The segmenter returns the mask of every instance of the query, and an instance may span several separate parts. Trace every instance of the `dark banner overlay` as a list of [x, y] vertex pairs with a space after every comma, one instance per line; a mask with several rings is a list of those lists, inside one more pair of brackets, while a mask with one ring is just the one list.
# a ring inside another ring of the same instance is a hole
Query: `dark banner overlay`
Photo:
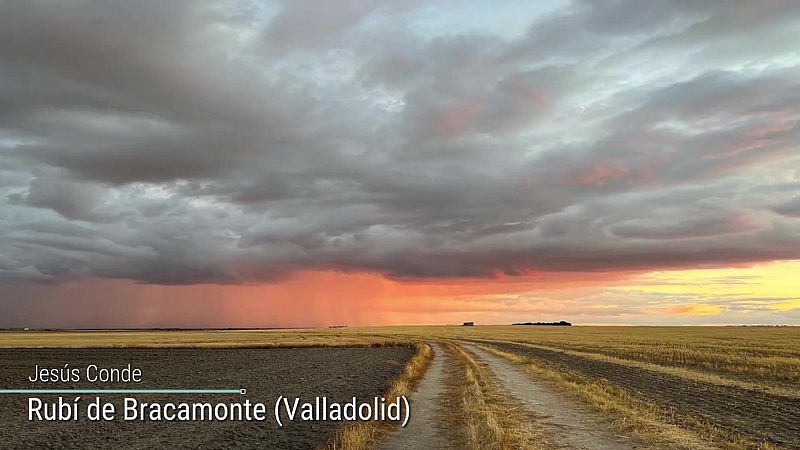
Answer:
[[411, 412], [406, 397], [388, 400], [382, 396], [389, 381], [398, 375], [413, 351], [404, 347], [377, 348], [230, 349], [0, 349], [0, 446], [69, 445], [129, 445], [133, 443], [184, 446], [257, 442], [278, 445], [314, 446], [324, 443], [345, 422], [374, 420], [407, 423]]

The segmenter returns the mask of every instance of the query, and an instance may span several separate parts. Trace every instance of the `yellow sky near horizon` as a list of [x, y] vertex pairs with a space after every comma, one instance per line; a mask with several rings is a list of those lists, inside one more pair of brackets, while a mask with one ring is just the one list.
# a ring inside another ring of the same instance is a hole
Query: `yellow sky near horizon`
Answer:
[[777, 311], [788, 311], [800, 307], [800, 261], [776, 261], [768, 263], [742, 267], [695, 269], [653, 272], [639, 278], [641, 282], [630, 284], [627, 288], [649, 293], [692, 294], [699, 300], [706, 299], [713, 303], [699, 303], [687, 305], [687, 313], [706, 314], [718, 314], [727, 306], [747, 305], [752, 306], [760, 306]]
[[[62, 285], [18, 286], [9, 296], [11, 301], [0, 304], [0, 318], [36, 327], [90, 327], [101, 321], [109, 327], [229, 327], [363, 325], [439, 324], [473, 320], [482, 324], [499, 324], [535, 320], [567, 320], [577, 324], [633, 325], [800, 324], [800, 261], [778, 261], [750, 266], [627, 273], [602, 272], [588, 273], [543, 272], [517, 277], [453, 279], [393, 280], [368, 272], [305, 271], [274, 283], [246, 285], [193, 285], [173, 286], [140, 284], [127, 280], [82, 279]], [[55, 307], [69, 301], [71, 306], [68, 311]], [[13, 307], [14, 302], [25, 302], [25, 308]]]

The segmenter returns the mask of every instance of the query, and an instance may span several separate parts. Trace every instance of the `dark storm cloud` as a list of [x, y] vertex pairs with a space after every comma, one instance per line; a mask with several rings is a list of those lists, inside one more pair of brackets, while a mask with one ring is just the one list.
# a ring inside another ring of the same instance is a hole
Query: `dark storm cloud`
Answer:
[[800, 217], [800, 196], [797, 196], [792, 199], [786, 202], [776, 206], [772, 209], [777, 213], [792, 217]]
[[277, 279], [297, 269], [367, 270], [397, 277], [493, 276], [552, 270], [605, 271], [713, 265], [800, 257], [796, 178], [800, 170], [800, 71], [795, 32], [800, 14], [792, 4], [737, 2], [577, 2], [558, 8], [522, 4], [514, 15], [528, 17], [527, 30], [511, 34], [502, 20], [476, 16], [467, 3], [375, 2], [257, 2], [0, 2], [0, 280], [7, 282], [55, 282], [73, 277], [126, 278], [152, 284], [237, 283]]

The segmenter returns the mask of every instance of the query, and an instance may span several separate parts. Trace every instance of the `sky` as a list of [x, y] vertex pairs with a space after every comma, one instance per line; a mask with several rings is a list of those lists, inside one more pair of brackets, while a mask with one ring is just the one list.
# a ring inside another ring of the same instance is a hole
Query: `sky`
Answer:
[[420, 1], [416, 0], [262, 1], [0, 1], [0, 327], [260, 327], [568, 320], [574, 323], [631, 325], [800, 324], [800, 45], [800, 3], [789, 1]]

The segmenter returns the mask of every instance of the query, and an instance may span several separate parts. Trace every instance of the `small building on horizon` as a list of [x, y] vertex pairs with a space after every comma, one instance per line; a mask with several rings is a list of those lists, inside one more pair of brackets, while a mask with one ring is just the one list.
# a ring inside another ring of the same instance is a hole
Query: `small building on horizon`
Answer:
[[462, 326], [474, 326], [474, 321], [466, 321], [468, 322], [463, 322]]

